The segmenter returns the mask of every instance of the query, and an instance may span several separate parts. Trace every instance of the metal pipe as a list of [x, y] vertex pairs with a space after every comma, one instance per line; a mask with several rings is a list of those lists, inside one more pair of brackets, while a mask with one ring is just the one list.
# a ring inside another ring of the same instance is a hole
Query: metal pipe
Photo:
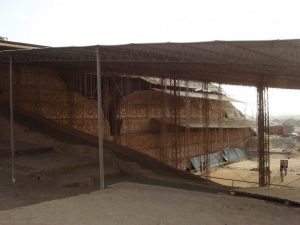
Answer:
[[97, 75], [97, 92], [98, 112], [98, 134], [99, 142], [98, 140], [99, 146], [99, 174], [100, 182], [99, 184], [100, 190], [104, 190], [104, 163], [103, 154], [103, 133], [102, 106], [101, 84], [101, 71], [100, 54], [100, 50], [101, 49], [97, 48], [96, 55]]
[[11, 178], [13, 183], [15, 183], [16, 179], [15, 178], [14, 163], [15, 153], [15, 149], [14, 130], [14, 114], [13, 95], [13, 58], [14, 57], [10, 56], [10, 127], [11, 151]]

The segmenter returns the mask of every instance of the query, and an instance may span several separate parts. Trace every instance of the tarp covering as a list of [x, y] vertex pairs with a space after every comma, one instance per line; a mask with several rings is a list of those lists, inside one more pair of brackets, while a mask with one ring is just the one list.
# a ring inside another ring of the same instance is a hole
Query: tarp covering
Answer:
[[[217, 167], [219, 165], [224, 163], [224, 160], [222, 158], [222, 154], [221, 154], [218, 152], [210, 154], [209, 159], [209, 166], [212, 167]], [[201, 166], [202, 168], [205, 161], [205, 160], [204, 156], [200, 156], [198, 157], [194, 157], [190, 159], [191, 162], [193, 166], [196, 170], [201, 170]]]
[[246, 159], [247, 158], [243, 150], [236, 148], [232, 148], [234, 149], [225, 149], [224, 152], [226, 158], [228, 162], [233, 162]]
[[[243, 150], [237, 148], [234, 148], [230, 149], [226, 149], [222, 151], [213, 153], [209, 155], [209, 166], [210, 168], [217, 167], [222, 164], [230, 162], [234, 162], [242, 160], [247, 159], [246, 155]], [[192, 157], [190, 160], [192, 165], [194, 169], [199, 170], [201, 171], [204, 166], [205, 160], [204, 156], [199, 156], [195, 157]]]

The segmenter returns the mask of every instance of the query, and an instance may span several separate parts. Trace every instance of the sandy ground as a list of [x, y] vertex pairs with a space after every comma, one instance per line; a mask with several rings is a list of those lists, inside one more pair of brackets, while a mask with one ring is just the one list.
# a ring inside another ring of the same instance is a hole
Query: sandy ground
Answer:
[[[81, 179], [83, 175], [94, 171], [86, 170], [80, 174], [76, 173], [66, 176], [38, 180], [27, 177], [21, 174], [17, 174], [18, 184], [12, 185], [9, 180], [10, 173], [4, 168], [0, 173], [0, 218], [0, 224], [42, 224], [52, 224], [56, 225], [65, 224], [108, 224], [143, 224], [221, 224], [295, 224], [300, 218], [299, 209], [268, 203], [259, 200], [230, 196], [223, 194], [213, 194], [205, 192], [196, 192], [159, 186], [154, 186], [143, 184], [124, 182], [125, 178], [119, 177], [113, 178], [109, 183], [113, 185], [105, 191], [88, 193], [96, 189], [94, 185], [83, 188], [65, 186], [66, 181]], [[55, 152], [78, 154], [93, 158], [95, 155], [89, 153], [94, 152], [92, 147], [60, 142], [16, 124], [16, 137], [18, 141], [31, 143], [29, 144], [53, 146]], [[249, 170], [256, 167], [256, 161], [249, 160], [230, 165], [231, 168], [224, 168], [215, 172], [222, 173], [214, 175], [222, 177], [229, 174], [235, 174], [235, 179], [252, 179], [257, 181], [257, 172]], [[35, 166], [42, 169], [48, 168], [50, 164], [43, 159], [51, 152], [45, 155], [30, 157], [17, 157], [22, 165], [32, 165], [32, 160], [36, 159]], [[0, 125], [8, 131], [8, 121], [0, 116]], [[8, 139], [8, 132], [0, 132], [0, 138], [5, 144]], [[299, 161], [290, 161], [290, 168], [292, 173], [294, 165], [300, 165]], [[55, 160], [57, 164], [61, 164], [62, 157]], [[299, 171], [296, 166], [294, 172], [296, 177]], [[279, 159], [275, 158], [274, 165], [278, 163]], [[284, 210], [283, 214], [277, 213]], [[243, 178], [238, 173], [243, 174]], [[232, 173], [233, 169], [237, 172]]]
[[[77, 155], [84, 156], [97, 159], [98, 155], [97, 156], [98, 149], [90, 146], [73, 143], [68, 143], [59, 141], [51, 137], [32, 130], [22, 125], [15, 121], [14, 127], [15, 125], [15, 140], [17, 144], [17, 147], [24, 147], [25, 142], [25, 146], [34, 147], [32, 146], [39, 147], [53, 147], [54, 151], [64, 153]], [[0, 135], [0, 150], [6, 149], [10, 149], [10, 123], [9, 119], [4, 116], [0, 114], [0, 128], [1, 126]], [[105, 151], [106, 156], [108, 153], [108, 151]]]
[[300, 209], [280, 205], [276, 205], [259, 200], [226, 195], [222, 194], [213, 194], [201, 192], [195, 192], [163, 187], [140, 184], [128, 183], [121, 183], [113, 185], [104, 191], [98, 191], [73, 197], [45, 202], [20, 208], [13, 209], [4, 211], [0, 211], [0, 224], [19, 225], [17, 224], [48, 225], [58, 225], [62, 224], [67, 225], [80, 225], [101, 224], [110, 225], [114, 224], [131, 225], [159, 225], [166, 224], [187, 225], [196, 224], [215, 225], [219, 224], [226, 225], [261, 224], [268, 225], [285, 224], [294, 225], [299, 224], [300, 216]]
[[[289, 164], [288, 173], [284, 178], [284, 182], [281, 182], [279, 168], [280, 163], [280, 159], [287, 159], [287, 156], [283, 154], [276, 154], [272, 153], [270, 156], [271, 180], [271, 184], [287, 185], [293, 187], [300, 187], [300, 155], [296, 155], [292, 156], [289, 160]], [[250, 170], [257, 167], [257, 159], [252, 160], [246, 160], [234, 163], [221, 168], [215, 169], [217, 170], [212, 171], [211, 176], [232, 179], [247, 181], [258, 182], [258, 171], [252, 171]], [[239, 187], [253, 187], [258, 186], [255, 184], [250, 184], [250, 183], [234, 181], [233, 185]], [[219, 179], [211, 179], [215, 182], [222, 184], [232, 186], [232, 181], [228, 181]]]

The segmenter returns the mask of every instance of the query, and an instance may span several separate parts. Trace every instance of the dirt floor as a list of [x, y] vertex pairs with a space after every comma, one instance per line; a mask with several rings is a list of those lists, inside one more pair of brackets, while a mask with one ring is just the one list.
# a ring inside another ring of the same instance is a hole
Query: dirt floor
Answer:
[[[21, 156], [16, 160], [16, 183], [12, 183], [11, 178], [11, 169], [10, 165], [4, 162], [0, 167], [0, 210], [2, 210], [25, 206], [59, 198], [63, 198], [84, 193], [88, 193], [99, 189], [99, 170], [98, 165], [88, 161], [83, 160], [79, 162], [78, 156], [56, 155], [62, 153], [55, 153], [51, 152], [42, 154]], [[142, 168], [137, 164], [130, 161], [126, 162], [119, 160], [117, 165], [110, 164], [105, 166], [105, 186], [126, 181], [145, 184], [151, 184], [159, 186], [171, 187], [193, 191], [203, 191], [211, 193], [216, 193], [220, 191], [228, 192], [228, 190], [218, 189], [208, 184], [197, 179], [191, 180], [175, 177], [177, 176], [161, 176], [150, 171]]]
[[[86, 193], [97, 190], [99, 182], [98, 180], [99, 174], [97, 155], [97, 149], [91, 146], [62, 142], [48, 136], [32, 130], [16, 122], [15, 124], [16, 152], [14, 163], [16, 178], [16, 183], [13, 184], [11, 180], [11, 160], [9, 122], [8, 118], [0, 114], [0, 125], [1, 129], [0, 134], [0, 210], [13, 208], [32, 204], [44, 201]], [[125, 175], [120, 173], [118, 166], [117, 160], [111, 152], [105, 150], [105, 172], [107, 185], [122, 180]]]
[[104, 224], [141, 225], [176, 224], [180, 225], [203, 224], [207, 225], [228, 224], [232, 225], [251, 224], [251, 225], [260, 224], [268, 225], [285, 224], [294, 225], [299, 224], [300, 216], [300, 209], [280, 205], [275, 205], [264, 201], [221, 194], [213, 194], [201, 192], [195, 192], [163, 187], [124, 182], [113, 185], [104, 191], [98, 191], [68, 198], [50, 201], [10, 210], [0, 211], [0, 224], [14, 224], [51, 225], [55, 224], [74, 225]]
[[[231, 196], [227, 195], [229, 189], [216, 189], [214, 184], [196, 179], [184, 179], [170, 174], [166, 175], [158, 174], [145, 168], [134, 162], [121, 160], [109, 151], [105, 150], [105, 177], [107, 189], [101, 192], [97, 191], [99, 182], [98, 177], [97, 150], [93, 147], [76, 143], [59, 141], [48, 136], [31, 130], [17, 123], [16, 124], [17, 153], [15, 162], [16, 184], [11, 183], [11, 159], [6, 154], [9, 147], [9, 132], [0, 132], [0, 192], [0, 224], [109, 224], [219, 224], [295, 224], [299, 217], [299, 210], [295, 208], [289, 208], [283, 205], [276, 205], [259, 200]], [[0, 126], [8, 129], [9, 125], [8, 120], [0, 116]], [[277, 215], [280, 210], [289, 211], [281, 215]], [[248, 168], [252, 167], [255, 161], [250, 161]], [[292, 160], [289, 167], [292, 171], [294, 165]], [[238, 164], [231, 164], [239, 169]]]
[[[11, 170], [12, 166], [9, 136], [9, 119], [0, 115], [0, 127], [4, 129], [0, 133], [0, 210], [11, 209], [17, 207], [21, 207], [45, 201], [53, 200], [90, 192], [98, 189], [99, 185], [99, 174], [97, 148], [81, 144], [68, 139], [68, 143], [51, 137], [44, 133], [40, 133], [30, 129], [16, 122], [15, 124], [16, 142], [16, 153], [14, 164], [16, 179], [16, 183], [13, 184], [11, 180]], [[133, 161], [124, 160], [117, 157], [110, 151], [105, 149], [104, 154], [104, 167], [106, 185], [127, 181], [142, 183], [150, 183], [158, 185], [176, 187], [191, 190], [214, 192], [211, 188], [207, 186], [197, 179], [185, 180], [177, 177], [173, 174], [169, 175], [163, 174], [157, 174]]]
[[[65, 180], [68, 176], [59, 176], [55, 177], [45, 178], [38, 180], [34, 177], [32, 178], [21, 174], [17, 174], [16, 179], [17, 181], [14, 185], [11, 181], [11, 175], [9, 171], [5, 170], [0, 170], [0, 210], [10, 209], [38, 203], [40, 202], [72, 196], [97, 190], [98, 186], [93, 183], [90, 185], [75, 185], [79, 183], [73, 183], [73, 185], [64, 185]], [[107, 184], [118, 182], [124, 178], [120, 177], [112, 177], [106, 179]]]

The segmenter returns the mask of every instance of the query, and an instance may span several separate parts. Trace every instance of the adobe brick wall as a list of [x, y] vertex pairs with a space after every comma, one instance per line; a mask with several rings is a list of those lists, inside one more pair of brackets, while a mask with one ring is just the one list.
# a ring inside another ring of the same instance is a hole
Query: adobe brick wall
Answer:
[[[163, 138], [161, 132], [161, 121], [164, 113], [163, 92], [147, 90], [145, 91], [137, 91], [124, 97], [121, 102], [117, 114], [118, 119], [122, 121], [122, 125], [120, 129], [120, 135], [114, 137], [114, 140], [119, 144], [130, 147], [150, 156], [165, 162], [171, 166], [173, 158], [176, 157], [174, 142], [172, 145], [172, 136], [175, 137], [174, 128], [167, 126], [167, 130]], [[188, 133], [182, 128], [180, 129], [177, 140], [177, 157], [179, 160], [180, 168], [184, 169], [189, 166], [189, 159], [194, 156], [198, 156], [204, 153], [204, 146], [208, 145], [210, 150], [213, 152], [229, 147], [237, 147], [243, 149], [245, 144], [253, 134], [252, 130], [248, 127], [242, 128], [225, 128], [221, 129], [213, 128], [208, 129], [207, 139], [205, 136], [205, 132], [203, 128], [191, 129]], [[209, 114], [210, 122], [216, 126], [221, 115], [223, 123], [241, 120], [245, 120], [242, 114], [229, 102], [222, 102], [214, 100], [209, 100]], [[189, 98], [190, 104], [190, 120], [202, 124], [202, 108], [203, 100], [195, 98]], [[185, 123], [187, 115], [186, 102], [187, 97], [182, 97], [177, 99], [181, 123]], [[166, 102], [166, 120], [170, 122], [170, 102], [171, 98], [168, 94]]]
[[[26, 66], [16, 68], [14, 74], [15, 80], [14, 97], [16, 108], [36, 113], [43, 117], [85, 132], [97, 135], [98, 133], [97, 118], [97, 102], [83, 97], [77, 93], [68, 89], [65, 83], [60, 78], [56, 72], [50, 69]], [[0, 68], [2, 79], [0, 90], [0, 100], [8, 102], [9, 98], [9, 77], [8, 70], [2, 65], [3, 70]], [[104, 135], [106, 138], [110, 138], [110, 129], [108, 121], [104, 118]]]

